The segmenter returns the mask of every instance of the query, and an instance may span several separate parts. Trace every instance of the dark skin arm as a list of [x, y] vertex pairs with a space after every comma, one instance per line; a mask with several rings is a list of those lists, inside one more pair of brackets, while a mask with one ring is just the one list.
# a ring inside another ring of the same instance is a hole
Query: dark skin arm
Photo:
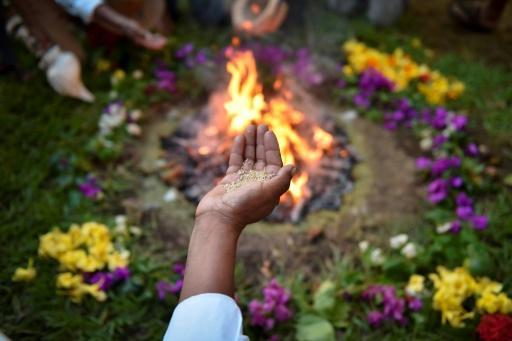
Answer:
[[116, 33], [123, 35], [129, 38], [137, 44], [152, 50], [160, 50], [165, 46], [167, 39], [158, 34], [153, 34], [138, 24], [139, 23], [119, 13], [107, 5], [100, 5], [94, 10], [92, 21], [105, 28]]
[[[228, 170], [226, 175], [219, 185], [206, 194], [199, 204], [196, 213], [196, 220], [189, 246], [184, 285], [181, 293], [180, 300], [203, 293], [217, 293], [233, 296], [235, 291], [234, 272], [237, 245], [240, 234], [247, 225], [258, 221], [270, 214], [279, 201], [280, 196], [288, 190], [292, 177], [295, 172], [295, 167], [291, 165], [283, 166], [278, 143], [276, 136], [264, 125], [248, 127], [243, 135], [238, 136], [235, 140], [231, 151]], [[266, 173], [275, 175], [270, 179], [264, 182], [250, 182], [228, 193], [223, 185], [233, 182], [239, 177], [238, 172], [241, 168], [248, 170], [265, 170]]]

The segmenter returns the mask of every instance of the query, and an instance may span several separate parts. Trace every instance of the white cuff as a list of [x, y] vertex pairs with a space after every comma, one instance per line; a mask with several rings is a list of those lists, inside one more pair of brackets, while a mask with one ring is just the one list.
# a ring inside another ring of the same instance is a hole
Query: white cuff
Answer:
[[249, 339], [242, 335], [242, 315], [240, 309], [236, 303], [231, 297], [222, 294], [208, 293], [190, 297], [179, 304], [175, 309], [166, 333], [164, 337], [164, 341], [200, 341], [204, 340], [215, 341], [243, 341]]
[[80, 17], [85, 23], [89, 23], [92, 19], [94, 11], [99, 5], [103, 4], [103, 0], [56, 0], [57, 3], [64, 7], [66, 11], [72, 15]]

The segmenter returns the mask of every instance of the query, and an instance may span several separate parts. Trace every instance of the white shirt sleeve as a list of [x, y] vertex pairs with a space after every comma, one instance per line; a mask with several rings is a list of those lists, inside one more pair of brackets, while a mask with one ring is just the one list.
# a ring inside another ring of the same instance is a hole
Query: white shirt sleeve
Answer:
[[231, 297], [220, 294], [208, 293], [190, 297], [180, 303], [175, 309], [163, 340], [166, 341], [201, 341], [205, 340], [212, 341], [246, 341], [250, 340], [246, 336], [242, 335], [242, 315], [240, 309], [236, 303]]
[[91, 21], [93, 13], [97, 6], [103, 4], [103, 0], [55, 0], [58, 4], [62, 6], [66, 11], [72, 15], [80, 17], [84, 22], [88, 23]]

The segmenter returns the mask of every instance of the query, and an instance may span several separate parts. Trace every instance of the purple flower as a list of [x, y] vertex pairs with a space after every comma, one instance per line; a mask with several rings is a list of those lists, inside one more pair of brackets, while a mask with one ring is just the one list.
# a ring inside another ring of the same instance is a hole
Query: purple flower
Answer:
[[454, 115], [451, 119], [451, 123], [455, 130], [460, 131], [464, 130], [468, 122], [468, 120], [466, 116], [464, 115]]
[[173, 294], [177, 294], [181, 292], [183, 285], [183, 279], [178, 279], [176, 282], [169, 287], [169, 292]]
[[451, 223], [450, 233], [456, 234], [460, 232], [462, 227], [462, 225], [460, 221], [458, 220], [456, 220]]
[[194, 47], [193, 43], [187, 43], [178, 49], [179, 50], [175, 53], [175, 57], [179, 59], [183, 59], [193, 52], [194, 48]]
[[196, 54], [195, 59], [195, 63], [199, 65], [201, 65], [207, 62], [208, 59], [207, 58], [206, 54], [204, 50], [201, 50]]
[[446, 127], [447, 123], [448, 115], [449, 117], [448, 111], [444, 108], [440, 107], [435, 109], [433, 117], [431, 117], [430, 122], [429, 122], [432, 127], [438, 130], [442, 130]]
[[173, 284], [163, 280], [159, 280], [155, 285], [155, 288], [157, 292], [158, 296], [160, 300], [164, 300], [168, 292], [169, 294], [170, 290], [171, 289]]
[[445, 179], [436, 179], [429, 184], [428, 189], [428, 200], [433, 203], [436, 204], [442, 201], [447, 197], [448, 193], [448, 185]]
[[475, 230], [483, 230], [487, 228], [488, 224], [488, 219], [486, 216], [482, 215], [476, 215], [472, 217], [471, 218], [470, 220]]
[[441, 147], [448, 139], [447, 137], [441, 134], [440, 135], [436, 135], [433, 139], [433, 148], [436, 149]]
[[381, 325], [385, 318], [384, 314], [378, 311], [370, 311], [367, 316], [367, 320], [370, 326], [374, 327], [378, 327]]
[[409, 101], [405, 98], [402, 98], [394, 103], [394, 111], [384, 114], [384, 125], [386, 129], [393, 130], [401, 126], [411, 127], [413, 120], [417, 118], [418, 112], [411, 106]]
[[473, 217], [474, 212], [472, 207], [470, 206], [460, 206], [456, 208], [456, 213], [459, 218], [463, 220], [467, 220]]
[[421, 170], [430, 169], [431, 165], [432, 165], [432, 161], [430, 158], [424, 157], [418, 157], [416, 160], [416, 167]]
[[124, 281], [130, 278], [131, 274], [130, 269], [129, 271], [128, 267], [117, 267], [112, 274], [113, 276], [114, 281]]
[[455, 188], [459, 188], [462, 187], [463, 183], [463, 179], [461, 177], [457, 176], [458, 177], [453, 177], [450, 181], [451, 186]]
[[478, 146], [474, 143], [470, 143], [466, 148], [466, 153], [468, 156], [475, 157], [479, 155], [479, 150]]
[[473, 201], [465, 192], [461, 192], [457, 194], [456, 198], [456, 202], [457, 206], [472, 206], [473, 202]]
[[158, 63], [154, 71], [154, 75], [157, 81], [157, 88], [164, 91], [171, 92], [171, 93], [176, 91], [176, 77], [175, 73], [171, 71], [162, 63]]
[[184, 276], [185, 272], [185, 264], [181, 263], [175, 263], [173, 266], [173, 270], [174, 272], [182, 277]]
[[288, 291], [279, 285], [275, 279], [272, 279], [263, 290], [263, 302], [253, 299], [248, 305], [251, 325], [261, 327], [267, 332], [272, 330], [278, 322], [284, 322], [289, 320], [292, 318], [293, 314], [288, 305], [290, 298]]
[[361, 108], [368, 108], [370, 105], [370, 101], [369, 96], [368, 96], [364, 93], [359, 92], [359, 93], [356, 94], [353, 99], [355, 105]]
[[324, 78], [322, 74], [318, 72], [313, 61], [312, 61], [309, 50], [306, 48], [302, 48], [297, 51], [296, 56], [296, 61], [293, 66], [293, 70], [294, 74], [298, 79], [304, 83], [309, 86], [314, 86], [322, 83]]
[[97, 199], [101, 193], [101, 188], [97, 181], [95, 177], [91, 175], [89, 175], [83, 183], [79, 184], [79, 189], [85, 197], [95, 199]]
[[416, 312], [422, 309], [423, 305], [421, 299], [417, 297], [413, 297], [408, 300], [408, 307], [411, 311]]

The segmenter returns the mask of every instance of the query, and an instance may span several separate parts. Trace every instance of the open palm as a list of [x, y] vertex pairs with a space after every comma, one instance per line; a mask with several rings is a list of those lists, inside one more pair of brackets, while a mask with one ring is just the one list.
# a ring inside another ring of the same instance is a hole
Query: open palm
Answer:
[[[203, 217], [211, 214], [222, 219], [228, 224], [241, 229], [248, 224], [258, 221], [269, 215], [278, 203], [280, 196], [287, 191], [295, 169], [293, 165], [283, 166], [276, 135], [264, 125], [255, 126], [250, 124], [243, 134], [235, 138], [231, 151], [228, 169], [226, 175], [220, 183], [203, 197], [198, 206], [195, 217]], [[262, 182], [257, 181], [246, 183], [231, 191], [226, 190], [225, 185], [232, 183], [240, 177], [239, 170], [249, 171], [264, 171], [272, 176], [269, 180]]]

